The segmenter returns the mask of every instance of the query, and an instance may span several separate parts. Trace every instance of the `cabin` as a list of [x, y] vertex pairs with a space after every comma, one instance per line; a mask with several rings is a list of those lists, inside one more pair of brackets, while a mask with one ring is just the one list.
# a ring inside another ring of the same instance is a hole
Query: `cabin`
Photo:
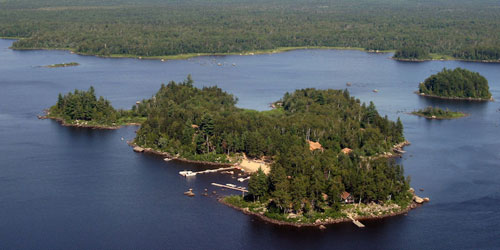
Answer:
[[321, 150], [323, 152], [324, 150], [322, 146], [319, 142], [315, 142], [308, 140], [306, 141], [309, 143], [309, 147], [310, 151]]
[[340, 151], [343, 153], [347, 155], [350, 154], [353, 150], [349, 148], [344, 148]]
[[327, 201], [328, 199], [328, 195], [324, 193], [321, 193], [321, 194], [323, 201]]
[[345, 191], [341, 193], [340, 197], [342, 202], [347, 203], [345, 204], [349, 204], [354, 203], [354, 199], [351, 194]]
[[191, 127], [195, 129], [198, 129], [200, 127], [198, 125], [194, 124], [192, 124]]

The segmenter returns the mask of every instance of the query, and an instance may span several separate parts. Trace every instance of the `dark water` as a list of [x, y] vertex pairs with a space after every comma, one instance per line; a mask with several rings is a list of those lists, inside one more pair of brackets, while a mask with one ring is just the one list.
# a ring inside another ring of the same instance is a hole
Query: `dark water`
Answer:
[[[0, 39], [0, 249], [235, 249], [500, 249], [500, 118], [499, 103], [449, 102], [421, 98], [413, 93], [420, 81], [444, 68], [462, 67], [479, 72], [488, 79], [495, 99], [500, 100], [500, 64], [449, 62], [402, 63], [390, 60], [388, 54], [372, 54], [356, 51], [296, 51], [273, 55], [209, 57], [167, 62], [127, 59], [106, 59], [73, 55], [62, 51], [13, 51], [8, 49], [12, 41]], [[380, 113], [394, 119], [400, 116], [405, 127], [405, 135], [412, 143], [402, 161], [415, 189], [424, 188], [422, 195], [432, 198], [430, 203], [403, 216], [365, 223], [368, 227], [360, 229], [351, 224], [332, 225], [326, 230], [289, 228], [266, 224], [219, 204], [213, 196], [206, 197], [199, 195], [202, 189], [210, 188], [210, 182], [237, 183], [230, 176], [217, 174], [202, 175], [188, 180], [178, 175], [179, 170], [203, 168], [195, 165], [166, 162], [155, 156], [133, 153], [124, 141], [133, 138], [136, 126], [113, 131], [67, 128], [49, 120], [38, 120], [35, 116], [55, 102], [58, 93], [94, 86], [98, 94], [110, 99], [116, 107], [128, 108], [138, 100], [149, 97], [156, 92], [162, 82], [183, 80], [190, 72], [198, 86], [217, 85], [237, 96], [241, 107], [263, 110], [287, 91], [307, 87], [344, 89], [346, 81], [352, 82], [351, 93], [365, 102], [374, 101]], [[404, 113], [433, 104], [469, 113], [467, 118], [448, 121], [430, 121]], [[47, 69], [38, 66], [73, 61], [80, 63], [78, 67]], [[191, 186], [198, 195], [189, 199], [181, 194]]]

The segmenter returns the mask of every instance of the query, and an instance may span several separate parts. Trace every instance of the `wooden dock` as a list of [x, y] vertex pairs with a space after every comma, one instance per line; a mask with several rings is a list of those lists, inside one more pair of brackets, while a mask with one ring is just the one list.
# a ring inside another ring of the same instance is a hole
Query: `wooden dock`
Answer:
[[236, 187], [233, 187], [226, 185], [215, 183], [211, 183], [211, 185], [224, 188], [230, 189], [243, 192], [243, 193], [248, 192], [248, 190]]
[[360, 228], [364, 228], [366, 226], [360, 222], [361, 221], [356, 220], [351, 216], [349, 214], [348, 218], [352, 220], [353, 224], [354, 224]]
[[183, 176], [194, 176], [200, 174], [211, 173], [228, 170], [237, 169], [239, 169], [236, 167], [227, 167], [223, 168], [215, 169], [210, 169], [202, 171], [195, 172], [189, 171], [180, 171], [179, 174]]

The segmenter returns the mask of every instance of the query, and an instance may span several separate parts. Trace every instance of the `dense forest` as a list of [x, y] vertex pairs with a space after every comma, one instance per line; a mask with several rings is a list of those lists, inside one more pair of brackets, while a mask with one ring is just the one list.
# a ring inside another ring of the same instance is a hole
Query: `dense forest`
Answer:
[[445, 68], [440, 72], [429, 77], [419, 85], [419, 93], [432, 96], [455, 98], [467, 98], [489, 100], [491, 96], [487, 79], [476, 72], [472, 72], [466, 69], [458, 68], [451, 70]]
[[213, 154], [219, 157], [233, 153], [244, 153], [248, 156], [260, 158], [266, 156], [271, 157], [284, 152], [294, 145], [306, 148], [306, 140], [319, 142], [324, 149], [338, 153], [344, 148], [351, 148], [355, 155], [372, 156], [388, 151], [397, 143], [404, 141], [401, 121], [393, 122], [379, 115], [373, 103], [361, 105], [359, 100], [351, 97], [347, 90], [322, 90], [308, 89], [298, 90], [292, 94], [288, 93], [276, 104], [279, 108], [269, 111], [260, 112], [236, 108], [236, 98], [216, 87], [195, 88], [192, 84], [193, 80], [189, 79], [181, 83], [172, 82], [162, 86], [152, 99], [142, 101], [134, 110], [139, 114], [148, 113], [148, 118], [137, 133], [136, 142], [140, 145], [153, 148], [186, 158], [190, 158]]
[[48, 110], [48, 117], [62, 120], [66, 124], [71, 124], [95, 126], [115, 126], [133, 122], [141, 122], [146, 117], [138, 115], [135, 111], [116, 110], [113, 108], [109, 101], [103, 98], [102, 96], [98, 98], [96, 97], [94, 88], [91, 86], [88, 91], [75, 90], [72, 94], [71, 92], [64, 95], [60, 94], [59, 93], [57, 103]]
[[67, 48], [83, 54], [108, 55], [160, 56], [195, 53], [237, 53], [288, 47], [319, 46], [356, 47], [371, 50], [399, 50], [398, 58], [421, 58], [421, 51], [411, 52], [407, 48], [425, 48], [425, 53], [440, 54], [468, 60], [498, 60], [500, 45], [500, 21], [497, 1], [489, 0], [471, 1], [457, 0], [417, 1], [379, 0], [372, 1], [326, 0], [302, 1], [298, 0], [277, 0], [265, 1], [233, 0], [189, 1], [167, 0], [119, 0], [107, 1], [85, 0], [49, 0], [45, 1], [25, 0], [2, 0], [0, 4], [0, 36], [25, 38], [14, 43], [13, 48]]
[[[334, 206], [339, 204], [341, 191], [349, 191], [359, 202], [382, 201], [389, 199], [401, 200], [407, 199], [408, 181], [404, 177], [402, 167], [385, 158], [375, 157], [389, 151], [396, 144], [404, 141], [402, 121], [393, 122], [379, 115], [373, 103], [366, 105], [350, 95], [347, 90], [327, 90], [305, 89], [285, 94], [283, 98], [275, 103], [276, 109], [262, 112], [236, 108], [236, 98], [216, 87], [194, 88], [191, 78], [181, 83], [172, 82], [161, 86], [160, 90], [151, 99], [142, 101], [133, 111], [139, 113], [146, 112], [149, 116], [137, 132], [135, 143], [144, 147], [148, 147], [187, 159], [224, 162], [243, 153], [249, 157], [267, 159], [272, 162], [270, 176], [259, 172], [252, 177], [249, 184], [250, 197], [257, 200], [272, 198], [273, 203], [268, 205], [281, 212], [293, 211], [299, 213], [311, 210], [321, 210], [323, 206]], [[308, 141], [319, 142], [322, 147], [311, 150]]]

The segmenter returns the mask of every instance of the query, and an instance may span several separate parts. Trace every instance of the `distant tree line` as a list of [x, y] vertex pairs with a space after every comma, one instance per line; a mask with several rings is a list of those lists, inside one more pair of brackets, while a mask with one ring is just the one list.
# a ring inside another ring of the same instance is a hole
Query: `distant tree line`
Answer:
[[396, 4], [391, 1], [378, 0], [374, 1], [322, 0], [306, 1], [291, 0], [251, 1], [222, 0], [208, 1], [166, 1], [150, 0], [138, 1], [122, 0], [106, 1], [84, 0], [46, 1], [24, 0], [4, 0], [0, 9], [0, 36], [27, 38], [14, 43], [13, 48], [70, 48], [82, 53], [100, 55], [112, 55], [158, 56], [197, 53], [222, 53], [274, 49], [279, 47], [320, 46], [360, 47], [369, 50], [398, 50], [396, 58], [419, 59], [425, 57], [427, 53], [439, 53], [471, 60], [497, 60], [500, 47], [500, 21], [497, 15], [497, 1], [457, 1], [441, 0], [429, 2], [411, 1]]
[[496, 61], [500, 60], [500, 47], [472, 47], [470, 48], [462, 49], [462, 50], [454, 52], [453, 56], [459, 58], [470, 60], [489, 60]]

